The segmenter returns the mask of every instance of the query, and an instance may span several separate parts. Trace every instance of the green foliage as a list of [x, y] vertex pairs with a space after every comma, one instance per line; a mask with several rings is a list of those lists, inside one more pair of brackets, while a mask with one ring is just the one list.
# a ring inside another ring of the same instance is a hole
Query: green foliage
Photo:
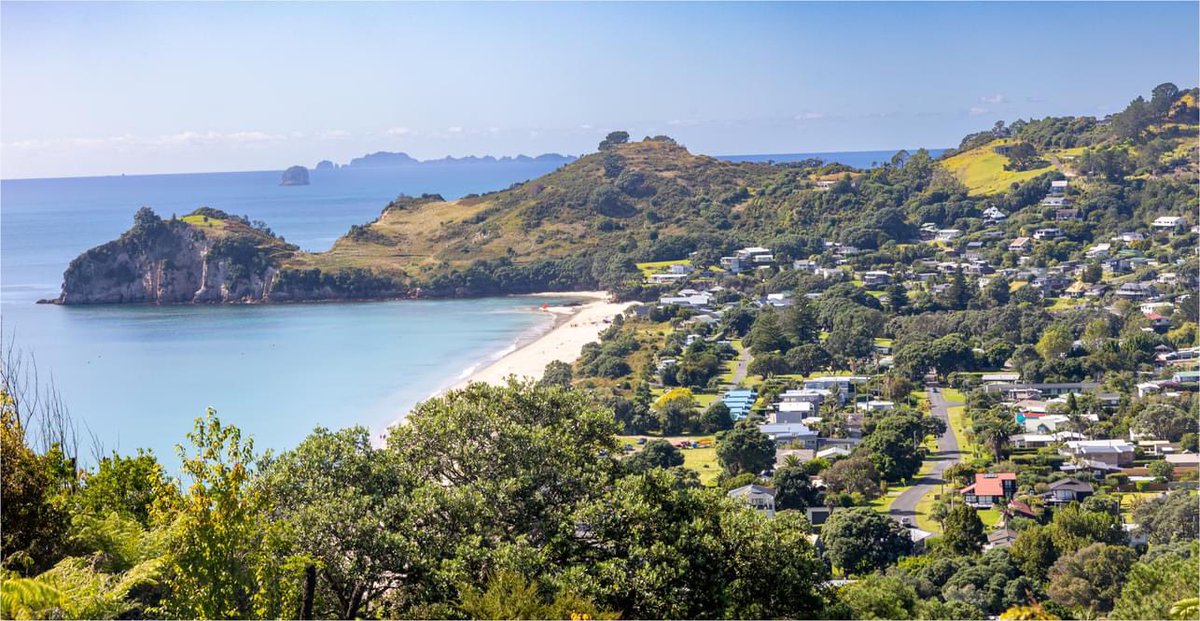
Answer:
[[855, 619], [912, 619], [920, 600], [914, 587], [899, 576], [873, 573], [868, 576], [839, 590], [839, 598], [853, 610]]
[[62, 557], [68, 521], [66, 515], [55, 501], [57, 483], [48, 458], [34, 453], [25, 443], [25, 433], [6, 394], [0, 390], [0, 496], [4, 500], [0, 505], [0, 523], [4, 524], [0, 536], [3, 566], [28, 576], [50, 567]]
[[978, 553], [986, 541], [983, 524], [975, 509], [964, 504], [958, 504], [950, 509], [944, 521], [944, 534], [942, 538], [942, 544], [953, 553], [962, 555]]
[[1125, 580], [1125, 584], [1112, 610], [1111, 618], [1122, 619], [1143, 619], [1194, 618], [1173, 615], [1175, 603], [1195, 595], [1197, 583], [1200, 579], [1198, 546], [1193, 540], [1180, 549], [1160, 547], [1151, 548], [1151, 553], [1132, 565]]
[[850, 574], [862, 574], [874, 571], [895, 563], [900, 557], [911, 552], [912, 542], [907, 530], [896, 521], [867, 507], [855, 507], [834, 512], [822, 526], [821, 537], [827, 556], [833, 565]]
[[1200, 508], [1195, 495], [1185, 490], [1178, 490], [1161, 497], [1155, 498], [1138, 506], [1134, 511], [1133, 518], [1151, 543], [1160, 544], [1200, 540]]
[[716, 448], [718, 459], [727, 474], [736, 475], [744, 472], [755, 473], [765, 470], [774, 463], [775, 451], [775, 444], [769, 437], [758, 429], [756, 425], [748, 421], [739, 421], [733, 429], [719, 433], [716, 438]]
[[869, 457], [858, 455], [850, 458], [838, 460], [822, 472], [822, 477], [826, 485], [831, 491], [861, 495], [865, 499], [877, 498], [881, 493], [879, 485], [880, 476], [873, 462]]
[[1090, 615], [1109, 611], [1119, 594], [1129, 571], [1137, 557], [1136, 552], [1129, 547], [1095, 543], [1060, 558], [1050, 570], [1048, 591], [1055, 602], [1067, 607], [1086, 610]]
[[656, 439], [646, 443], [642, 450], [626, 458], [624, 464], [627, 470], [632, 473], [642, 473], [652, 468], [662, 468], [667, 469], [683, 465], [684, 459], [682, 452], [676, 447], [666, 440]]

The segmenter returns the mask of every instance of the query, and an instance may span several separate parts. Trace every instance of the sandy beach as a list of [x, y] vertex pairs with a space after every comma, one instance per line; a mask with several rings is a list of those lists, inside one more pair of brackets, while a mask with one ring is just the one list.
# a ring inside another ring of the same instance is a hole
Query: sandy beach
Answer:
[[614, 316], [620, 314], [635, 302], [614, 303], [606, 292], [537, 293], [540, 297], [576, 297], [591, 300], [582, 304], [573, 306], [553, 306], [535, 311], [555, 314], [555, 323], [552, 329], [500, 358], [482, 366], [470, 375], [449, 388], [461, 388], [472, 382], [500, 383], [511, 374], [521, 378], [540, 378], [546, 365], [554, 360], [572, 363], [577, 359], [584, 345], [597, 340], [600, 332], [609, 325]]

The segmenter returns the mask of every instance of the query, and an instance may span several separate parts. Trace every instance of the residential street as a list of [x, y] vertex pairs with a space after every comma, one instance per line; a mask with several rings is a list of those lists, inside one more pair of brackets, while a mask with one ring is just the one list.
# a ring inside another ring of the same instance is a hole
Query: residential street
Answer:
[[948, 407], [962, 405], [961, 403], [947, 401], [940, 390], [928, 390], [932, 415], [946, 422], [947, 430], [938, 440], [938, 452], [927, 459], [933, 463], [933, 467], [929, 474], [923, 477], [914, 485], [899, 495], [889, 508], [889, 515], [898, 520], [908, 517], [915, 524], [916, 505], [924, 495], [932, 491], [936, 491], [942, 482], [941, 475], [946, 468], [960, 459], [960, 453], [956, 437], [949, 428]]

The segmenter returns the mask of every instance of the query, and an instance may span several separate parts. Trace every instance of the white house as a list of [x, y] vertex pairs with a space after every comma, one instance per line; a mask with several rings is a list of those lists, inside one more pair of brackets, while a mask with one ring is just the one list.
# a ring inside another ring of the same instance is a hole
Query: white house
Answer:
[[941, 229], [936, 232], [935, 239], [939, 241], [947, 242], [956, 239], [962, 235], [962, 231], [958, 229]]
[[1033, 234], [1033, 238], [1037, 240], [1053, 239], [1057, 239], [1062, 236], [1062, 230], [1056, 227], [1046, 227], [1037, 229]]
[[773, 489], [757, 485], [746, 485], [732, 490], [728, 492], [727, 496], [744, 502], [752, 508], [764, 513], [769, 517], [774, 517], [775, 513], [775, 492]]
[[1186, 223], [1183, 217], [1177, 216], [1160, 216], [1151, 223], [1152, 228], [1163, 229], [1176, 229], [1184, 227]]
[[766, 424], [759, 427], [760, 431], [770, 437], [774, 441], [779, 444], [794, 442], [800, 443], [803, 448], [815, 449], [817, 445], [818, 434], [802, 423], [780, 423], [778, 424]]
[[1132, 463], [1134, 452], [1134, 446], [1126, 440], [1117, 440], [1109, 439], [1102, 440], [1067, 441], [1059, 450], [1060, 454], [1071, 457], [1104, 463], [1105, 465], [1124, 467]]

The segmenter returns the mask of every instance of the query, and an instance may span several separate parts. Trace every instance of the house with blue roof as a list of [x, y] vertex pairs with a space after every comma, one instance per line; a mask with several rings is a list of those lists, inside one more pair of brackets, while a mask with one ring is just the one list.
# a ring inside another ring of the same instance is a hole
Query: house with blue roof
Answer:
[[740, 420], [748, 416], [753, 406], [757, 399], [757, 394], [755, 390], [751, 389], [738, 389], [726, 392], [722, 397], [722, 402], [729, 408], [731, 419], [735, 421]]

